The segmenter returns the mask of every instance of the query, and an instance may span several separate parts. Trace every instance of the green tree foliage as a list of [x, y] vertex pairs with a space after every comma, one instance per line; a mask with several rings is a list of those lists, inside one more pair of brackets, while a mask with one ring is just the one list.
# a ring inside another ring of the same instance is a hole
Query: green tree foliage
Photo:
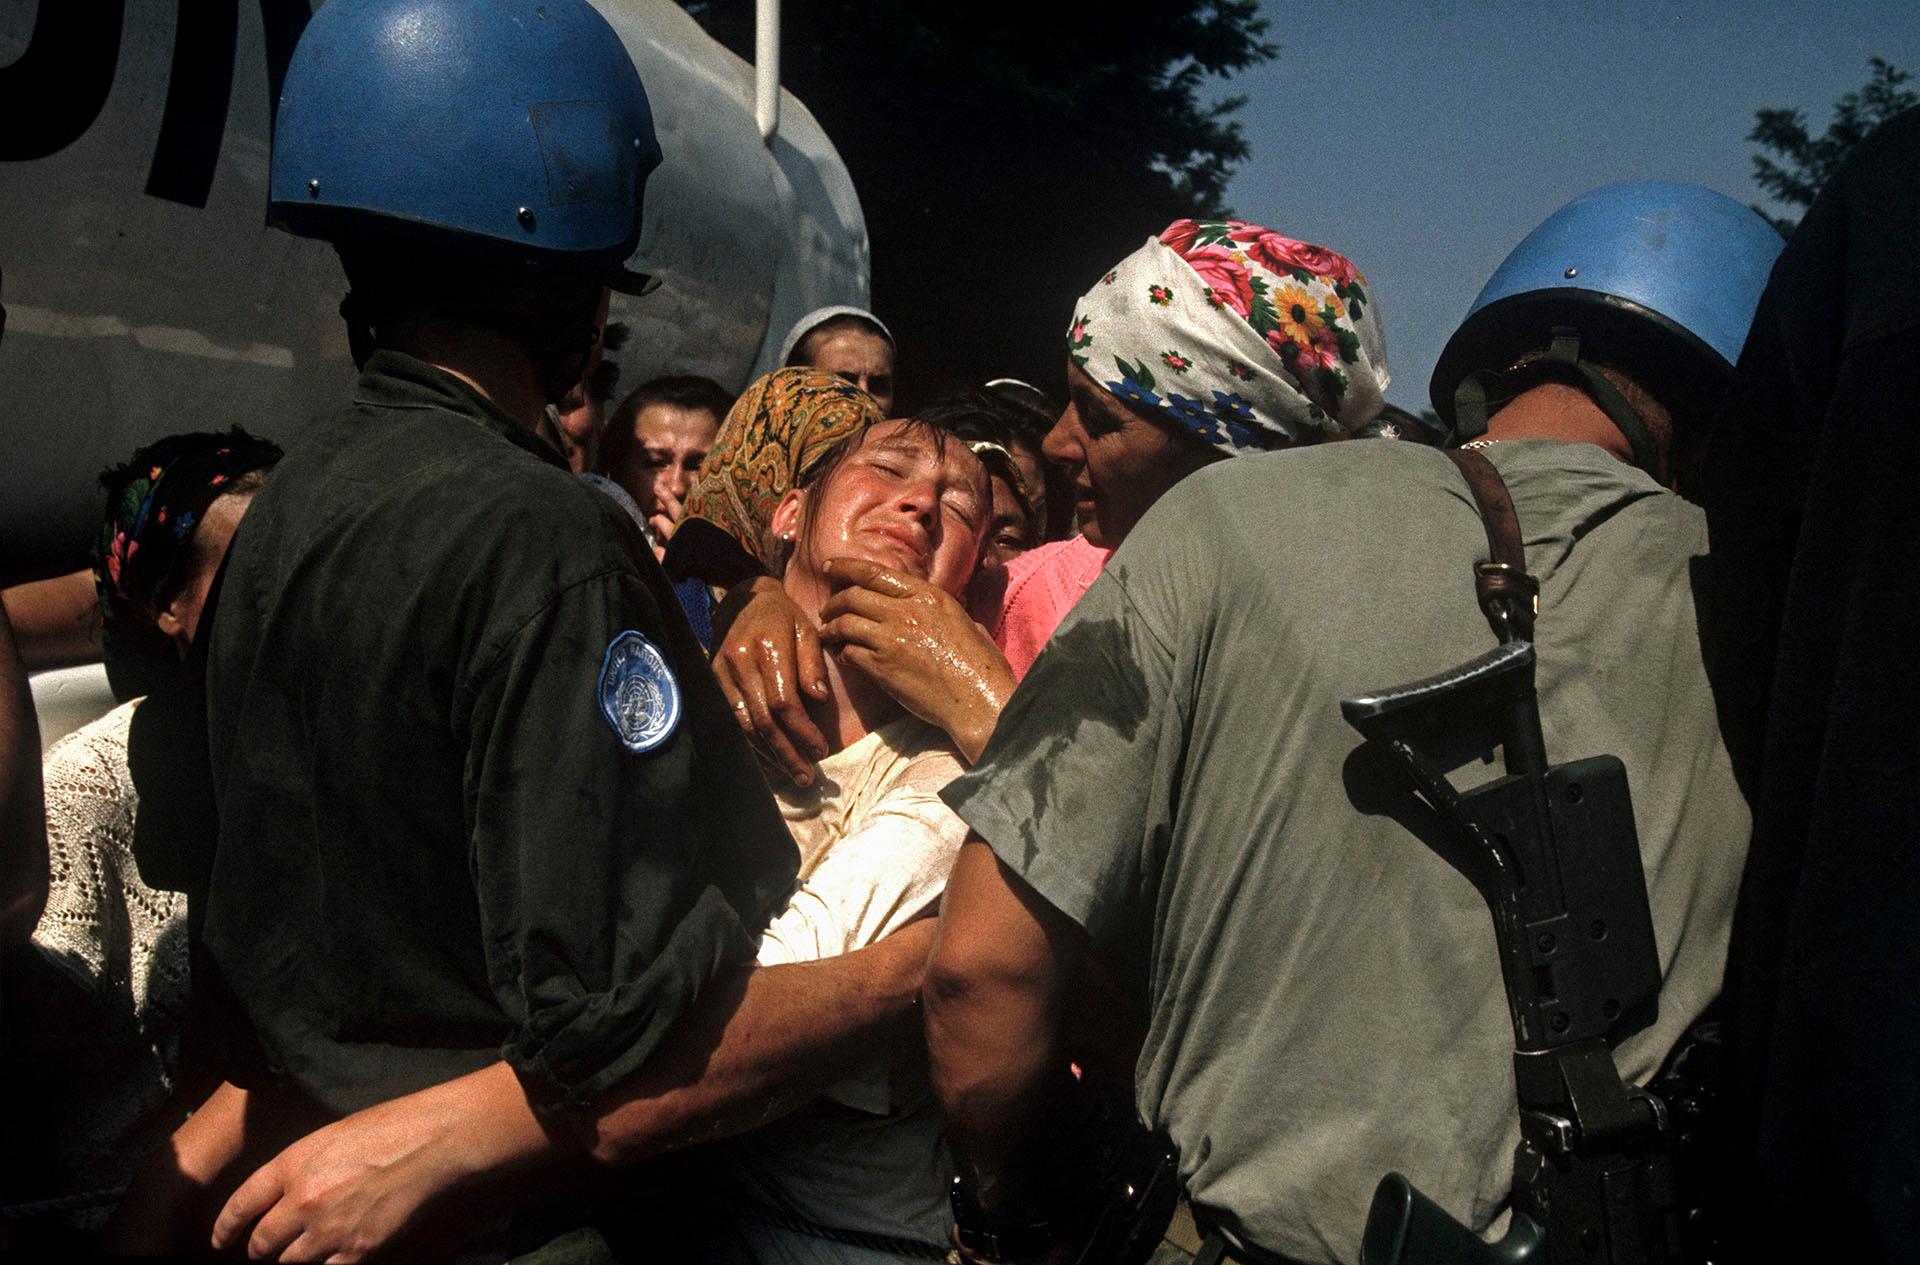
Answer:
[[[873, 305], [902, 343], [901, 378], [908, 405], [954, 386], [1010, 374], [1059, 391], [1072, 301], [1115, 261], [1177, 216], [1222, 213], [1225, 185], [1250, 148], [1234, 116], [1241, 100], [1203, 101], [1206, 85], [1273, 56], [1255, 0], [1120, 0], [1097, 6], [987, 0], [788, 0], [783, 13], [783, 83], [808, 106], [841, 152], [861, 199], [872, 245]], [[754, 7], [743, 0], [686, 0], [686, 8], [718, 39], [751, 61]]]
[[[1776, 157], [1764, 153], [1753, 156], [1755, 182], [1777, 202], [1807, 208], [1848, 153], [1878, 123], [1907, 108], [1920, 105], [1920, 92], [1903, 87], [1912, 77], [1879, 57], [1870, 59], [1870, 79], [1860, 90], [1845, 94], [1835, 107], [1833, 121], [1822, 136], [1810, 135], [1803, 112], [1788, 107], [1756, 110], [1754, 127], [1747, 137]], [[1755, 208], [1785, 236], [1790, 236], [1798, 222]]]

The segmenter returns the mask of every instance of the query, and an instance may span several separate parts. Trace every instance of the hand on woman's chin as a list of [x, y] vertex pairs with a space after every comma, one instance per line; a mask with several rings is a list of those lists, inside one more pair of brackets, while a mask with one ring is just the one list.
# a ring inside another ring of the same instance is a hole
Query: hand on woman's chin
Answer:
[[[928, 560], [905, 544], [893, 542], [884, 537], [873, 537], [861, 542], [860, 548], [848, 550], [838, 556], [859, 559], [922, 581], [928, 579]], [[836, 583], [835, 588], [843, 586]]]

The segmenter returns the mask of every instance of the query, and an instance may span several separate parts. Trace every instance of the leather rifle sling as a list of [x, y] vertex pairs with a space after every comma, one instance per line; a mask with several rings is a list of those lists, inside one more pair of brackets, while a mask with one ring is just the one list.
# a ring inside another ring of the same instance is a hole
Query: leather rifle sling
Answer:
[[1477, 506], [1487, 538], [1489, 560], [1475, 565], [1475, 584], [1479, 605], [1502, 644], [1515, 639], [1531, 640], [1538, 607], [1539, 583], [1526, 572], [1524, 550], [1516, 513], [1506, 485], [1494, 465], [1480, 451], [1453, 449], [1444, 452], [1462, 474]]

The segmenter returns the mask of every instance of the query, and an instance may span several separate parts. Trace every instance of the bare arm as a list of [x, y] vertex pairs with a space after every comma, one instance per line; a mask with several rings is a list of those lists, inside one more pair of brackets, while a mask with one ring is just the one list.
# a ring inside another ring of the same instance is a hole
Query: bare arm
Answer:
[[100, 1250], [115, 1255], [193, 1256], [200, 1253], [221, 1202], [251, 1169], [323, 1120], [313, 1109], [270, 1105], [262, 1097], [223, 1082], [136, 1171], [133, 1184], [102, 1232]]
[[229, 1200], [214, 1225], [215, 1247], [244, 1244], [256, 1259], [357, 1261], [401, 1243], [418, 1243], [442, 1235], [455, 1242], [464, 1212], [497, 1201], [582, 1152], [601, 1163], [619, 1164], [755, 1127], [794, 1109], [836, 1078], [848, 1055], [913, 1006], [933, 935], [932, 920], [921, 920], [867, 949], [832, 959], [740, 971], [714, 988], [655, 1058], [569, 1129], [549, 1129], [535, 1116], [512, 1069], [505, 1062], [355, 1114], [302, 1138], [252, 1175]]
[[752, 970], [737, 978], [726, 1005], [704, 1006], [679, 1029], [668, 1046], [594, 1112], [587, 1141], [594, 1158], [606, 1163], [628, 1163], [664, 1151], [750, 1130], [792, 1111], [839, 1077], [850, 1055], [863, 1048], [876, 1032], [914, 1009], [935, 930], [934, 920], [924, 917], [865, 949], [837, 957]]
[[940, 936], [928, 968], [925, 992], [927, 1035], [933, 1084], [960, 1170], [972, 1179], [982, 1206], [998, 1211], [1017, 1204], [1027, 1184], [1024, 1166], [1042, 1159], [1023, 1149], [1030, 1123], [1044, 1118], [1046, 1086], [1062, 1074], [1061, 1033], [1066, 994], [1084, 953], [1086, 934], [1003, 865], [977, 836], [965, 845], [950, 880], [943, 905]]
[[20, 944], [30, 937], [44, 907], [48, 891], [49, 869], [37, 719], [25, 671], [5, 606], [0, 606], [0, 946]]
[[357, 1261], [400, 1244], [418, 1244], [440, 1236], [455, 1244], [462, 1237], [454, 1224], [465, 1215], [481, 1215], [485, 1200], [505, 1195], [514, 1181], [557, 1167], [574, 1148], [567, 1133], [549, 1131], [535, 1116], [512, 1069], [504, 1061], [443, 1084], [362, 1111], [303, 1136], [249, 1176], [225, 1203], [214, 1222], [210, 1242], [220, 1251], [243, 1243], [253, 1259]]
[[100, 623], [92, 572], [83, 570], [39, 581], [16, 585], [0, 591], [0, 601], [13, 625], [22, 659], [30, 671], [95, 661], [101, 658]]

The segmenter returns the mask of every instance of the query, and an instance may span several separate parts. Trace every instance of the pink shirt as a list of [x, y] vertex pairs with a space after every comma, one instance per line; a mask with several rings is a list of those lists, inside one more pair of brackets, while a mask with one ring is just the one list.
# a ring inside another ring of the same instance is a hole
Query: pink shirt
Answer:
[[970, 613], [987, 631], [1006, 656], [1017, 679], [1023, 678], [1059, 623], [1099, 575], [1113, 551], [1090, 544], [1082, 535], [1040, 546], [1015, 558], [1004, 568], [980, 573], [969, 591]]

